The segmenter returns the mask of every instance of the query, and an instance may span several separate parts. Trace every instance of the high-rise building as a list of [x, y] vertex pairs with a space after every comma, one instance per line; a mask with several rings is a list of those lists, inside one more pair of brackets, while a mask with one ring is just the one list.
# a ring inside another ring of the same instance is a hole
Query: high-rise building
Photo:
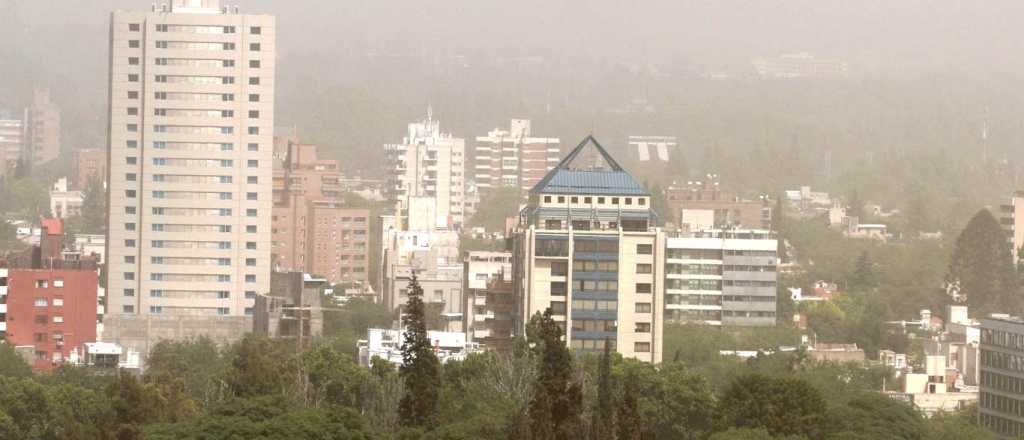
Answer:
[[1020, 416], [1019, 408], [1024, 407], [1024, 372], [1021, 367], [1024, 363], [1024, 323], [1021, 318], [1004, 315], [993, 315], [986, 318], [981, 318], [980, 349], [980, 381], [978, 406], [979, 424], [1005, 438], [1017, 438], [1024, 433], [1024, 419]]
[[11, 119], [9, 115], [0, 114], [0, 177], [3, 177], [13, 172], [17, 164], [25, 144], [24, 140], [25, 132], [23, 121], [19, 119]]
[[[168, 338], [213, 333], [209, 324], [225, 321], [217, 318], [242, 318], [236, 326], [214, 337], [230, 340], [239, 328], [250, 328], [254, 296], [270, 290], [272, 145], [274, 124], [275, 20], [274, 16], [240, 14], [237, 8], [221, 7], [218, 0], [175, 0], [146, 12], [113, 11], [110, 26], [109, 155], [109, 236], [106, 244], [108, 317], [106, 330], [119, 337], [153, 337], [158, 332], [145, 330], [148, 322], [159, 320], [169, 331]], [[128, 326], [141, 322], [139, 333], [116, 326]], [[135, 343], [148, 347], [150, 340], [135, 339]]]
[[306, 272], [325, 277], [332, 283], [365, 283], [368, 279], [368, 257], [369, 209], [346, 207], [341, 199], [346, 191], [341, 185], [344, 178], [337, 161], [317, 158], [317, 146], [289, 141], [278, 142], [278, 153], [274, 160], [274, 177], [273, 181], [274, 201], [272, 221], [273, 247], [272, 254], [274, 270]]
[[531, 125], [529, 120], [512, 119], [509, 130], [495, 129], [486, 136], [476, 137], [474, 176], [475, 181], [480, 190], [485, 191], [491, 188], [506, 187], [515, 187], [527, 192], [538, 182], [559, 162], [561, 152], [559, 138], [531, 137]]
[[433, 228], [459, 228], [465, 220], [464, 194], [465, 190], [465, 140], [440, 131], [439, 121], [433, 119], [432, 112], [428, 110], [427, 118], [419, 122], [408, 124], [408, 136], [404, 138], [402, 144], [390, 144], [385, 147], [391, 169], [387, 190], [390, 197], [398, 203], [402, 209], [408, 209], [410, 198], [417, 197], [429, 198], [434, 206], [433, 219], [424, 219], [433, 222]]
[[481, 343], [492, 349], [500, 349], [503, 345], [508, 346], [512, 340], [515, 305], [515, 297], [512, 280], [512, 254], [507, 252], [473, 251], [465, 258], [463, 288], [465, 305], [463, 319], [463, 327], [470, 341]]
[[1011, 248], [1011, 254], [1015, 263], [1024, 264], [1024, 191], [1016, 191], [1011, 198], [1009, 204], [1001, 205], [999, 214], [1000, 218], [1000, 222], [1007, 234], [1008, 244]]
[[61, 146], [60, 128], [61, 124], [60, 109], [50, 101], [49, 89], [36, 89], [33, 93], [32, 105], [26, 109], [25, 114], [26, 131], [27, 137], [25, 144], [26, 150], [23, 156], [29, 158], [33, 165], [47, 162], [59, 157]]
[[87, 187], [91, 179], [97, 178], [104, 182], [107, 176], [106, 169], [107, 163], [106, 150], [100, 149], [83, 149], [75, 152], [75, 181], [76, 189], [83, 190]]
[[776, 295], [777, 241], [770, 231], [729, 229], [700, 231], [666, 239], [664, 278], [665, 294], [665, 320], [678, 322], [697, 322], [714, 325], [749, 326], [774, 326], [776, 321]]
[[602, 351], [607, 341], [623, 356], [656, 363], [661, 361], [664, 297], [663, 278], [665, 235], [657, 226], [657, 216], [651, 207], [651, 194], [616, 162], [596, 140], [588, 136], [530, 191], [527, 206], [521, 212], [514, 241], [513, 268], [517, 302], [516, 331], [521, 334], [531, 316], [549, 309], [566, 334], [566, 342], [573, 350]]

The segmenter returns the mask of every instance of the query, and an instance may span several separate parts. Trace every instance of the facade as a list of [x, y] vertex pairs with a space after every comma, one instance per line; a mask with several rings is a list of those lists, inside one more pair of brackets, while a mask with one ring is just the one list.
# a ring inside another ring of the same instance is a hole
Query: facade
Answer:
[[1011, 246], [1011, 254], [1014, 258], [1014, 262], [1024, 265], [1024, 191], [1017, 191], [1012, 196], [1009, 204], [1000, 205], [999, 219], [1002, 226], [1007, 233], [1009, 245]]
[[5, 117], [0, 114], [0, 178], [12, 173], [15, 168], [20, 157], [25, 144], [25, 131], [23, 121], [19, 119], [11, 119], [9, 115]]
[[66, 259], [62, 253], [63, 229], [61, 220], [45, 219], [40, 244], [20, 254], [10, 256], [2, 263], [0, 271], [0, 319], [6, 342], [17, 347], [19, 351], [30, 353], [32, 367], [37, 370], [50, 369], [66, 361], [73, 351], [80, 349], [84, 343], [97, 341], [98, 280], [97, 263], [93, 259]]
[[451, 231], [436, 231], [432, 232], [392, 230], [384, 235], [386, 248], [382, 254], [382, 278], [380, 291], [383, 303], [390, 311], [399, 308], [408, 301], [408, 286], [414, 271], [424, 293], [423, 301], [441, 308], [441, 315], [446, 321], [446, 331], [462, 331], [463, 303], [462, 285], [463, 275], [463, 267], [459, 258], [458, 233]]
[[464, 262], [464, 273], [463, 290], [465, 297], [463, 327], [470, 341], [478, 342], [493, 349], [510, 344], [513, 332], [513, 319], [515, 311], [515, 298], [512, 280], [512, 254], [508, 252], [470, 251]]
[[440, 131], [439, 121], [433, 120], [429, 110], [427, 118], [419, 122], [408, 124], [408, 135], [401, 144], [388, 144], [385, 148], [390, 168], [390, 175], [386, 184], [387, 194], [390, 199], [396, 201], [401, 209], [409, 209], [410, 198], [423, 197], [434, 205], [432, 219], [425, 219], [433, 222], [432, 228], [460, 228], [465, 219], [465, 140]]
[[224, 341], [251, 329], [253, 299], [270, 287], [272, 143], [274, 126], [275, 18], [267, 15], [248, 15], [219, 5], [218, 0], [175, 0], [146, 12], [114, 11], [111, 16], [108, 167], [109, 199], [107, 315], [105, 332], [126, 348], [144, 351], [159, 338], [175, 338], [206, 334]]
[[61, 148], [61, 139], [60, 134], [61, 120], [60, 109], [50, 101], [49, 89], [36, 89], [33, 93], [32, 105], [26, 109], [26, 151], [23, 156], [29, 158], [33, 165], [41, 164], [55, 159], [59, 156]]
[[761, 201], [744, 200], [734, 193], [722, 190], [716, 180], [710, 178], [704, 181], [689, 181], [684, 184], [673, 184], [664, 190], [666, 202], [672, 211], [671, 216], [673, 222], [679, 227], [685, 230], [693, 230], [735, 227], [753, 229], [771, 229], [771, 207]]
[[661, 362], [664, 292], [660, 268], [664, 267], [665, 234], [657, 227], [657, 216], [651, 208], [651, 194], [621, 167], [596, 140], [588, 136], [530, 191], [527, 206], [520, 212], [518, 229], [514, 236], [513, 281], [517, 299], [514, 331], [521, 336], [531, 316], [549, 310], [566, 332], [566, 343], [575, 350], [598, 352], [608, 343], [623, 356], [655, 363]]
[[665, 297], [665, 318], [670, 321], [683, 322], [697, 322], [714, 325], [757, 326], [774, 326], [776, 321], [777, 245], [777, 241], [768, 230], [709, 230], [693, 233], [683, 237], [668, 238], [666, 242], [664, 275]]
[[514, 187], [527, 192], [547, 174], [559, 162], [561, 153], [560, 140], [556, 138], [531, 137], [531, 121], [522, 119], [511, 119], [509, 131], [497, 128], [485, 135], [476, 137], [474, 175], [475, 183], [480, 190], [485, 191], [492, 188], [505, 187]]
[[325, 278], [315, 278], [310, 275], [299, 272], [274, 272], [271, 277], [271, 293], [257, 296], [253, 325], [253, 333], [276, 338], [296, 338], [300, 346], [304, 345], [303, 339], [321, 336], [323, 327], [322, 290], [330, 285]]
[[67, 177], [61, 177], [53, 184], [49, 193], [50, 203], [50, 212], [54, 217], [63, 219], [75, 216], [80, 215], [84, 199], [83, 191], [69, 190]]
[[1024, 407], [1024, 393], [1021, 388], [1024, 384], [1024, 328], [1024, 320], [1006, 315], [993, 315], [981, 319], [980, 352], [980, 370], [979, 421], [982, 426], [1005, 438], [1017, 438], [1024, 433], [1024, 418], [1018, 409]]
[[282, 140], [276, 143], [279, 153], [274, 160], [272, 235], [273, 250], [272, 257], [275, 270], [308, 272], [326, 277], [331, 283], [353, 282], [363, 283], [367, 282], [368, 257], [369, 209], [347, 208], [341, 201], [346, 190], [342, 186], [343, 179], [337, 161], [317, 158], [317, 146]]
[[96, 178], [105, 182], [106, 176], [106, 166], [107, 164], [106, 151], [101, 149], [83, 149], [75, 152], [75, 165], [76, 169], [75, 176], [75, 189], [83, 190], [88, 186], [90, 179]]

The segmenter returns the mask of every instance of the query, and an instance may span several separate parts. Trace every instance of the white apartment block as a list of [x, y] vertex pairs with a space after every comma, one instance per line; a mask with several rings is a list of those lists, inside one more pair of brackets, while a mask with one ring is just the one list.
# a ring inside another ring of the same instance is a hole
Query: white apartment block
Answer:
[[560, 139], [555, 138], [531, 137], [531, 121], [523, 119], [511, 119], [509, 131], [497, 128], [485, 135], [476, 137], [474, 168], [474, 180], [481, 191], [501, 187], [517, 187], [526, 193], [560, 162]]
[[1010, 203], [1006, 204], [1000, 206], [999, 220], [1007, 236], [1008, 243], [1011, 248], [1011, 254], [1015, 264], [1024, 264], [1024, 235], [1024, 191], [1017, 191], [1010, 197]]
[[776, 321], [776, 297], [777, 241], [769, 230], [708, 230], [695, 232], [684, 237], [668, 238], [666, 242], [664, 275], [666, 320], [674, 322], [697, 322], [713, 325], [756, 326], [774, 326]]
[[106, 255], [109, 267], [107, 288], [108, 316], [149, 319], [179, 317], [201, 324], [210, 317], [244, 317], [252, 312], [255, 295], [268, 292], [270, 283], [272, 154], [274, 121], [275, 23], [274, 16], [240, 14], [237, 8], [221, 7], [218, 0], [173, 0], [170, 4], [144, 12], [115, 11], [110, 19], [109, 153], [109, 230]]
[[[651, 194], [621, 167], [593, 138], [589, 136], [530, 191], [527, 206], [520, 212], [519, 227], [514, 244], [514, 287], [517, 298], [515, 330], [521, 335], [531, 316], [550, 309], [554, 319], [562, 325], [568, 346], [576, 350], [600, 352], [608, 342], [623, 356], [655, 363], [661, 362], [664, 303], [663, 274], [665, 233], [656, 227], [657, 217], [651, 208]], [[592, 164], [582, 155], [588, 144], [592, 144], [597, 161]]]
[[389, 162], [392, 167], [387, 189], [391, 198], [399, 203], [401, 208], [408, 209], [410, 198], [423, 197], [431, 199], [434, 205], [433, 228], [448, 229], [461, 227], [465, 219], [465, 140], [440, 131], [439, 121], [433, 119], [429, 110], [427, 118], [419, 122], [408, 124], [408, 135], [401, 144], [390, 144], [385, 146]]

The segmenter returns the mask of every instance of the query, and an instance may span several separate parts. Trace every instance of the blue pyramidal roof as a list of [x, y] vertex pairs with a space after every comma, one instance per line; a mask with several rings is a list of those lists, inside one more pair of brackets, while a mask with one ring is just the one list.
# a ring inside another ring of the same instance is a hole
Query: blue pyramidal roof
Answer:
[[[650, 196], [649, 192], [641, 185], [615, 161], [593, 136], [589, 135], [572, 150], [567, 156], [536, 185], [531, 189], [530, 193], [561, 194], [585, 194], [608, 195], [637, 196]], [[608, 165], [608, 169], [578, 169], [573, 167], [574, 162], [580, 154], [588, 145], [592, 145]]]

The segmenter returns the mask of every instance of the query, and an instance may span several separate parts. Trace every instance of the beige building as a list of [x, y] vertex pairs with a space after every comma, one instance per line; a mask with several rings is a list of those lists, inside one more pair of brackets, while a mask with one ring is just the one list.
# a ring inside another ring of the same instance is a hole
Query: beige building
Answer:
[[[108, 278], [108, 314], [124, 318], [108, 320], [107, 333], [124, 335], [159, 321], [180, 327], [167, 337], [210, 333], [221, 339], [232, 339], [214, 326], [236, 316], [250, 324], [217, 328], [230, 332], [251, 329], [251, 314], [255, 296], [270, 290], [272, 144], [274, 124], [275, 20], [273, 16], [240, 14], [236, 8], [221, 7], [217, 0], [175, 0], [146, 12], [115, 11], [111, 14], [109, 116], [109, 233], [107, 242]], [[110, 327], [124, 322], [125, 332]]]
[[1017, 191], [1012, 196], [1009, 204], [1002, 205], [1000, 208], [999, 218], [1000, 222], [1007, 234], [1009, 243], [1012, 247], [1011, 254], [1014, 258], [1014, 262], [1020, 264], [1024, 264], [1024, 231], [1024, 191]]
[[600, 352], [608, 341], [623, 356], [656, 363], [662, 360], [662, 330], [664, 318], [664, 287], [660, 281], [664, 264], [665, 234], [656, 226], [657, 216], [651, 208], [651, 194], [621, 167], [596, 140], [588, 136], [530, 191], [528, 204], [520, 213], [513, 254], [514, 283], [517, 294], [516, 332], [522, 334], [531, 316], [549, 309], [566, 332], [566, 343], [575, 350]]
[[25, 156], [31, 158], [31, 163], [35, 165], [51, 161], [59, 156], [61, 148], [61, 141], [60, 132], [61, 120], [60, 109], [50, 101], [49, 89], [35, 89], [31, 106], [26, 109], [26, 146], [27, 150]]
[[491, 188], [506, 187], [517, 187], [526, 193], [549, 172], [560, 161], [560, 139], [554, 138], [531, 137], [531, 121], [523, 119], [512, 119], [509, 130], [496, 129], [483, 136], [476, 137], [474, 176], [476, 184], [480, 190], [485, 191]]
[[507, 252], [473, 251], [467, 255], [464, 264], [463, 291], [465, 296], [464, 301], [463, 327], [470, 341], [481, 343], [488, 347], [497, 349], [509, 346], [512, 340], [515, 303], [515, 297], [512, 280], [512, 254]]
[[56, 218], [67, 218], [77, 216], [81, 214], [84, 196], [82, 191], [74, 190], [70, 190], [68, 186], [68, 181], [66, 177], [61, 177], [52, 185], [49, 193], [50, 205], [50, 213]]
[[409, 209], [409, 199], [413, 197], [425, 197], [430, 199], [434, 205], [433, 216], [433, 228], [459, 228], [465, 220], [464, 194], [466, 189], [465, 180], [465, 140], [440, 132], [439, 121], [433, 119], [429, 110], [427, 118], [419, 122], [408, 124], [408, 136], [404, 138], [402, 144], [392, 144], [385, 147], [391, 169], [391, 175], [386, 185], [389, 196], [398, 203], [401, 209]]
[[0, 177], [3, 177], [14, 171], [24, 146], [24, 125], [22, 120], [18, 119], [9, 119], [9, 115], [5, 117], [0, 114]]
[[75, 189], [83, 190], [88, 186], [90, 179], [95, 177], [105, 181], [106, 177], [106, 168], [107, 164], [106, 151], [101, 149], [83, 149], [75, 152]]

